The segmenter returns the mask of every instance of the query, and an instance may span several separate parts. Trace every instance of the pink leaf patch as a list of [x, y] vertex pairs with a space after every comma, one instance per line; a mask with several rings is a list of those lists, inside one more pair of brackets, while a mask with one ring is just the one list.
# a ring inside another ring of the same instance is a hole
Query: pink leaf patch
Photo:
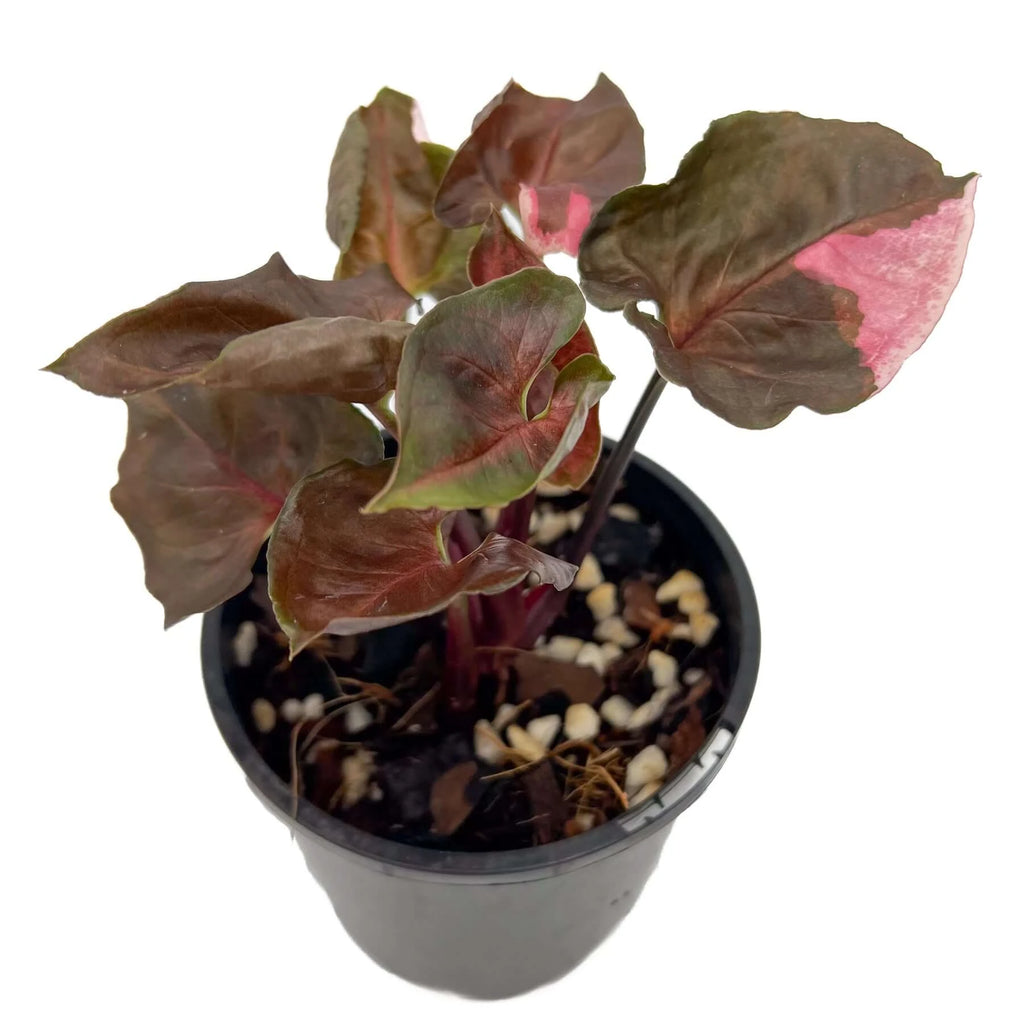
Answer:
[[519, 209], [526, 241], [535, 253], [542, 256], [551, 253], [563, 252], [575, 257], [578, 253], [581, 238], [591, 218], [592, 206], [588, 197], [572, 188], [537, 189], [523, 184], [519, 194]]
[[615, 194], [642, 181], [645, 166], [642, 128], [620, 89], [602, 74], [592, 90], [580, 101], [534, 95], [512, 81], [474, 120], [472, 133], [455, 154], [439, 186], [435, 202], [436, 216], [452, 229], [485, 222], [493, 208], [518, 207], [527, 243], [539, 255], [562, 251], [575, 256], [593, 211]]
[[862, 319], [854, 343], [861, 353], [861, 363], [873, 371], [878, 391], [889, 383], [907, 357], [922, 345], [939, 319], [960, 277], [974, 220], [972, 202], [978, 178], [972, 178], [964, 187], [963, 197], [941, 201], [935, 213], [918, 218], [907, 227], [882, 228], [868, 235], [834, 233], [805, 248], [792, 259], [797, 269], [813, 279], [854, 292]]

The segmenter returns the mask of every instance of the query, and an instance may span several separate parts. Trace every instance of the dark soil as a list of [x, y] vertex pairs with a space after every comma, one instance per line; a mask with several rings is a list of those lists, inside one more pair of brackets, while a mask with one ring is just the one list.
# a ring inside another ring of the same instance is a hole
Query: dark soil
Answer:
[[[265, 567], [258, 565], [252, 587], [229, 602], [224, 615], [229, 691], [241, 720], [263, 758], [294, 792], [356, 827], [393, 840], [427, 847], [471, 851], [524, 848], [572, 835], [621, 813], [624, 770], [629, 758], [648, 744], [658, 744], [670, 759], [670, 777], [696, 754], [724, 705], [728, 635], [724, 624], [706, 648], [680, 640], [657, 644], [678, 659], [680, 679], [688, 668], [705, 670], [699, 682], [677, 692], [658, 721], [638, 733], [615, 730], [602, 721], [602, 732], [589, 744], [554, 744], [556, 755], [523, 771], [521, 758], [493, 766], [474, 756], [473, 721], [493, 719], [498, 703], [523, 704], [516, 722], [524, 726], [535, 717], [564, 713], [571, 699], [559, 684], [563, 665], [551, 661], [549, 673], [523, 681], [512, 657], [497, 657], [482, 677], [475, 713], [468, 719], [447, 722], [437, 700], [445, 642], [443, 614], [353, 638], [324, 637], [291, 661], [267, 600]], [[593, 548], [607, 580], [620, 585], [634, 579], [656, 585], [682, 567], [700, 571], [682, 539], [666, 536], [660, 524], [611, 518]], [[655, 691], [645, 662], [648, 643], [641, 643], [610, 665], [593, 706], [618, 692], [639, 707]], [[572, 591], [565, 613], [549, 633], [591, 639], [595, 623], [582, 592]], [[373, 753], [372, 773], [361, 799], [348, 802], [343, 762], [362, 749]], [[326, 702], [323, 717], [290, 723], [280, 711], [288, 698], [302, 700], [319, 693]], [[255, 622], [259, 641], [248, 666], [239, 666], [230, 655], [238, 623]], [[371, 712], [374, 723], [354, 736], [346, 728], [346, 712], [355, 699]], [[256, 728], [251, 705], [261, 697], [277, 709], [275, 725], [266, 733]], [[564, 509], [581, 500], [577, 497], [545, 502]], [[712, 580], [707, 582], [712, 612], [718, 608]], [[555, 555], [564, 549], [567, 536], [548, 547]], [[599, 769], [583, 766], [604, 763], [611, 783]]]

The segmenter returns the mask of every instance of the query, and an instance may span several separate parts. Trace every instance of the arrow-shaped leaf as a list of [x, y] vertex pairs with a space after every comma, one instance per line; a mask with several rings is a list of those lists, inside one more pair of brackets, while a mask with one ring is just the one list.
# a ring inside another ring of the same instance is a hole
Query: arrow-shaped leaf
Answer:
[[591, 409], [610, 384], [613, 376], [592, 352], [578, 355], [559, 369], [553, 364], [557, 354], [578, 335], [586, 304], [574, 283], [540, 268], [530, 268], [442, 301], [419, 321], [407, 339], [399, 369], [395, 403], [402, 445], [391, 479], [367, 509], [428, 508], [458, 509], [505, 504], [523, 495], [553, 473], [578, 442]]
[[437, 510], [417, 511], [398, 509], [379, 515], [363, 515], [360, 510], [385, 483], [393, 467], [388, 462], [366, 467], [347, 460], [301, 481], [291, 493], [272, 534], [268, 554], [270, 592], [278, 621], [289, 637], [293, 654], [324, 632], [346, 635], [380, 628], [440, 610], [462, 594], [497, 593], [521, 582], [529, 572], [536, 572], [542, 581], [563, 590], [574, 579], [575, 567], [508, 538], [492, 534], [476, 549], [453, 564], [447, 556], [443, 526], [447, 514]]
[[492, 209], [508, 203], [519, 212], [528, 244], [539, 254], [562, 251], [575, 256], [581, 236], [595, 210], [613, 194], [642, 180], [645, 169], [643, 130], [620, 89], [602, 74], [591, 91], [579, 101], [537, 96], [512, 81], [475, 119], [471, 136], [456, 153], [437, 194], [436, 215], [453, 228], [484, 222]]
[[63, 375], [85, 389], [105, 396], [122, 397], [165, 386], [204, 369], [234, 338], [307, 317], [353, 316], [376, 320], [400, 319], [413, 301], [384, 267], [376, 267], [349, 281], [319, 281], [295, 275], [278, 253], [266, 265], [238, 279], [190, 283], [140, 308], [121, 315], [77, 343], [46, 369]]
[[413, 128], [416, 105], [411, 97], [385, 87], [372, 102], [351, 114], [339, 140], [328, 180], [327, 231], [342, 252], [335, 276], [346, 279], [375, 264], [387, 264], [400, 284], [415, 296], [436, 288], [442, 296], [460, 290], [459, 276], [465, 281], [464, 267], [458, 265], [470, 243], [464, 234], [458, 238], [433, 216], [433, 204], [439, 178], [451, 152], [442, 147], [417, 142]]
[[663, 326], [632, 307], [629, 316], [649, 335], [661, 375], [689, 388], [701, 403], [741, 427], [767, 427], [779, 422], [799, 403], [825, 414], [849, 409], [885, 386], [905, 359], [922, 344], [937, 321], [960, 274], [971, 229], [974, 176], [948, 177], [929, 154], [882, 125], [817, 120], [794, 113], [746, 113], [715, 121], [668, 184], [632, 188], [612, 198], [596, 216], [580, 247], [580, 270], [585, 294], [599, 307], [612, 310], [648, 298], [658, 302]]
[[209, 390], [191, 385], [178, 385], [128, 398], [128, 438], [111, 499], [142, 548], [148, 590], [164, 604], [167, 627], [193, 613], [207, 611], [242, 589], [251, 579], [250, 568], [292, 486], [303, 476], [346, 457], [368, 462], [379, 461], [383, 454], [381, 438], [373, 424], [353, 408], [328, 398], [270, 395], [244, 391]]

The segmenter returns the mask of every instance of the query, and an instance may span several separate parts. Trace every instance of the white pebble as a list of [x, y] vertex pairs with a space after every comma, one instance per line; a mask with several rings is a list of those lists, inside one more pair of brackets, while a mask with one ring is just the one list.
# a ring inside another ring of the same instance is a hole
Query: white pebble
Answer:
[[499, 733], [517, 717], [517, 706], [509, 703], [504, 703], [497, 708], [496, 712], [491, 724], [494, 730]]
[[261, 696], [253, 701], [251, 707], [251, 714], [255, 727], [260, 733], [267, 734], [273, 730], [276, 723], [276, 712], [272, 703]]
[[315, 720], [323, 717], [324, 711], [324, 698], [322, 694], [318, 693], [314, 693], [307, 696], [302, 702], [303, 714], [303, 718], [311, 720]]
[[576, 815], [575, 820], [577, 826], [580, 832], [585, 832], [593, 828], [596, 821], [596, 816], [591, 812], [585, 812], [581, 811]]
[[527, 733], [548, 751], [561, 730], [562, 724], [561, 716], [555, 714], [534, 718], [526, 726]]
[[600, 708], [600, 715], [611, 725], [615, 728], [621, 729], [626, 728], [635, 709], [633, 705], [624, 697], [620, 695], [613, 695], [603, 702]]
[[373, 802], [378, 802], [382, 800], [384, 796], [383, 789], [375, 782], [370, 784], [367, 795], [369, 800]]
[[554, 660], [569, 663], [574, 662], [585, 642], [580, 638], [558, 635], [550, 638], [546, 646], [541, 652], [545, 656]]
[[662, 708], [666, 707], [672, 698], [683, 689], [681, 684], [676, 679], [672, 683], [664, 687], [656, 689], [651, 698], [652, 701], [659, 702]]
[[622, 618], [618, 616], [613, 616], [597, 623], [593, 632], [594, 639], [600, 641], [614, 643], [620, 647], [626, 649], [634, 647], [640, 642], [640, 637], [628, 627]]
[[664, 710], [664, 703], [656, 698], [652, 698], [635, 709], [632, 713], [626, 725], [628, 731], [640, 731], [654, 724], [661, 716]]
[[589, 592], [586, 598], [587, 605], [596, 621], [600, 622], [616, 615], [618, 608], [617, 590], [615, 584], [608, 582], [603, 582]]
[[695, 667], [685, 670], [682, 678], [684, 683], [689, 686], [693, 686], [702, 681], [705, 675], [705, 670], [699, 667]]
[[632, 758], [627, 766], [625, 780], [626, 795], [632, 797], [642, 791], [644, 787], [653, 782], [660, 782], [666, 775], [668, 768], [667, 757], [660, 747], [652, 744], [644, 748]]
[[587, 741], [595, 738], [600, 733], [600, 717], [598, 713], [591, 705], [583, 703], [577, 703], [569, 706], [565, 715], [564, 731], [567, 738], [573, 740]]
[[617, 644], [610, 642], [606, 642], [601, 645], [601, 650], [604, 656], [606, 667], [615, 661], [623, 655], [623, 649]]
[[513, 724], [508, 727], [507, 734], [509, 745], [532, 761], [546, 757], [547, 750], [540, 742], [520, 726]]
[[683, 640], [692, 641], [693, 637], [693, 631], [689, 623], [675, 623], [672, 627], [669, 633], [669, 638], [675, 640]]
[[656, 593], [656, 600], [661, 603], [676, 601], [682, 594], [703, 591], [704, 587], [702, 579], [690, 570], [680, 570], [667, 580], [661, 584]]
[[532, 538], [535, 543], [543, 545], [550, 544], [557, 540], [566, 533], [569, 528], [569, 522], [565, 513], [557, 512], [543, 512], [538, 514], [536, 519], [531, 525]]
[[505, 759], [505, 754], [500, 739], [490, 724], [482, 718], [476, 724], [474, 728], [474, 752], [481, 761], [493, 766], [502, 763]]
[[715, 615], [709, 612], [691, 614], [689, 623], [692, 632], [693, 642], [699, 647], [707, 646], [719, 625], [719, 620]]
[[655, 649], [648, 653], [647, 663], [652, 675], [653, 684], [656, 688], [669, 687], [677, 681], [678, 669], [678, 663], [677, 659], [663, 651]]
[[677, 604], [678, 610], [683, 613], [690, 615], [708, 610], [709, 604], [707, 596], [704, 591], [695, 591], [682, 594], [679, 598]]
[[598, 561], [592, 553], [588, 553], [583, 558], [573, 583], [574, 588], [581, 591], [590, 591], [605, 581]]
[[481, 514], [484, 524], [487, 529], [492, 531], [496, 528], [501, 509], [498, 507], [485, 507], [481, 509]]
[[352, 807], [367, 794], [371, 777], [373, 773], [374, 755], [371, 751], [361, 750], [343, 759], [341, 766], [342, 788], [342, 807], [347, 808]]
[[579, 530], [582, 525], [585, 515], [586, 507], [584, 504], [566, 512], [566, 518], [569, 529], [575, 532]]
[[351, 705], [346, 711], [345, 716], [345, 729], [350, 734], [357, 734], [363, 731], [371, 725], [374, 720], [372, 715], [363, 702]]
[[232, 642], [233, 653], [235, 662], [239, 667], [248, 667], [256, 650], [258, 641], [257, 627], [253, 621], [243, 621], [238, 627]]
[[302, 702], [294, 698], [287, 698], [281, 705], [279, 710], [282, 718], [287, 722], [292, 724], [298, 722], [303, 716], [303, 706]]
[[630, 808], [638, 805], [657, 793], [662, 786], [663, 780], [656, 780], [648, 783], [634, 795], [629, 798], [629, 802]]
[[621, 503], [611, 504], [609, 511], [609, 515], [622, 521], [631, 522], [640, 522], [640, 517], [639, 511], [634, 507], [628, 504]]
[[601, 646], [593, 643], [584, 643], [578, 654], [575, 662], [578, 666], [585, 667], [592, 667], [600, 674], [604, 673], [607, 663], [607, 657]]

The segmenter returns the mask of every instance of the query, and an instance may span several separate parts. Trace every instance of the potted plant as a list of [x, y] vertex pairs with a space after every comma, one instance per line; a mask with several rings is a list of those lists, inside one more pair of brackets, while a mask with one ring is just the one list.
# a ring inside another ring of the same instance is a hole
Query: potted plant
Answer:
[[[112, 500], [142, 546], [148, 588], [164, 605], [167, 624], [204, 612], [203, 669], [215, 719], [258, 795], [289, 826], [349, 932], [380, 963], [413, 980], [483, 996], [514, 994], [558, 976], [588, 953], [628, 910], [655, 864], [670, 822], [705, 789], [730, 747], [752, 693], [758, 654], [757, 611], [745, 568], [721, 526], [682, 484], [632, 453], [646, 419], [671, 382], [738, 427], [773, 427], [800, 404], [822, 413], [846, 411], [881, 390], [932, 329], [958, 279], [970, 233], [975, 176], [948, 177], [930, 155], [883, 126], [811, 119], [795, 113], [739, 113], [714, 122], [665, 185], [644, 185], [643, 131], [621, 91], [604, 76], [580, 102], [534, 96], [513, 82], [478, 114], [469, 137], [456, 152], [421, 139], [413, 100], [387, 88], [346, 122], [330, 171], [326, 225], [341, 254], [332, 282], [296, 276], [279, 256], [241, 279], [188, 285], [101, 327], [48, 366], [88, 390], [126, 400], [130, 427]], [[653, 352], [655, 372], [619, 442], [603, 445], [597, 405], [612, 381], [585, 321], [585, 298], [601, 309], [620, 310]], [[578, 257], [580, 285], [547, 269], [542, 257], [558, 251]]]

